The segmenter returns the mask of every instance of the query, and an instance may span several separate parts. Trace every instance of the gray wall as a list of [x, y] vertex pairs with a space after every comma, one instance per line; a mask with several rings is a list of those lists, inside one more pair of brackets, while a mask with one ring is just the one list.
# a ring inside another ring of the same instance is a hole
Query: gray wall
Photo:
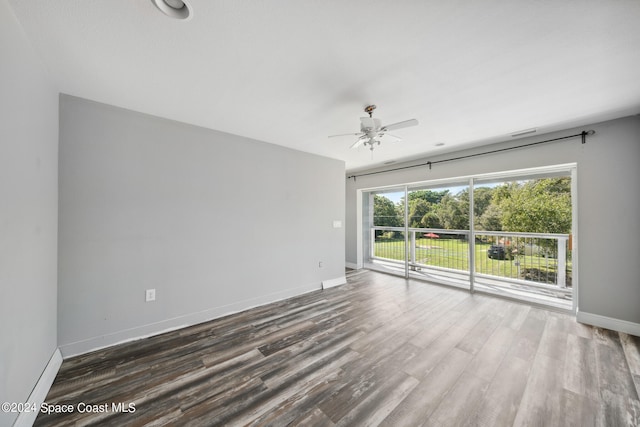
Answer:
[[[6, 1], [0, 0], [0, 325], [0, 402], [25, 402], [56, 348], [57, 190], [58, 94], [49, 81], [43, 68]], [[18, 414], [0, 412], [0, 425], [11, 425]]]
[[[333, 220], [344, 221], [345, 188], [343, 162], [63, 95], [60, 106], [60, 148], [59, 343], [64, 356], [204, 320], [320, 288], [322, 281], [344, 277], [344, 228], [333, 228]], [[156, 288], [157, 301], [145, 304], [145, 289]]]
[[[356, 189], [430, 180], [567, 163], [577, 163], [578, 214], [579, 290], [578, 306], [579, 311], [640, 324], [640, 279], [636, 267], [640, 253], [638, 247], [640, 205], [640, 115], [546, 135], [541, 135], [477, 150], [469, 150], [454, 154], [457, 156], [578, 133], [586, 128], [597, 131], [583, 146], [578, 138], [567, 141], [435, 165], [430, 171], [425, 167], [370, 176], [347, 180], [346, 233], [347, 263], [356, 263]], [[438, 156], [413, 163], [438, 160]], [[455, 157], [451, 153], [440, 158]]]

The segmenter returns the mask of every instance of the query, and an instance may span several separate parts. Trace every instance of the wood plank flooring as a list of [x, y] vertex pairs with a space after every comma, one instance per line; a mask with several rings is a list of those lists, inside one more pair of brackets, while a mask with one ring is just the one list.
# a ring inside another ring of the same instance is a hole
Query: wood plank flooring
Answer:
[[[74, 412], [38, 416], [35, 426], [97, 425], [104, 426], [182, 425], [187, 426], [237, 425], [366, 426], [640, 426], [640, 338], [578, 324], [571, 316], [487, 296], [373, 272], [359, 272], [350, 277], [347, 285], [304, 295], [173, 332], [65, 360], [45, 402], [50, 405], [70, 404]], [[81, 402], [97, 410], [106, 408], [105, 412], [79, 412]], [[135, 413], [119, 411], [131, 403], [135, 404]]]

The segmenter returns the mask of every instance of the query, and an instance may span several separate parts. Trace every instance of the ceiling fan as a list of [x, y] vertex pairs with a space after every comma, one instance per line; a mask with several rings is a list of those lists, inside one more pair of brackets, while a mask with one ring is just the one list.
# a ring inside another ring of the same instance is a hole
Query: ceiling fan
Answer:
[[375, 145], [380, 145], [382, 137], [386, 136], [400, 142], [402, 138], [386, 133], [390, 130], [394, 130], [412, 126], [418, 125], [418, 121], [414, 119], [407, 120], [388, 125], [382, 125], [380, 119], [372, 117], [373, 112], [376, 108], [376, 105], [369, 105], [365, 107], [364, 111], [369, 114], [369, 117], [361, 117], [360, 132], [334, 135], [329, 136], [329, 138], [345, 136], [359, 136], [358, 140], [350, 148], [356, 148], [362, 145], [369, 146], [369, 150], [374, 150]]

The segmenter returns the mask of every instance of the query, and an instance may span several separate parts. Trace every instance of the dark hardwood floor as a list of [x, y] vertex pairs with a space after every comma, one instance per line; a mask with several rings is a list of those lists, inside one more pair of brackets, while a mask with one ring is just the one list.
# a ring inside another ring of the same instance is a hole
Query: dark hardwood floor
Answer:
[[[345, 286], [319, 291], [176, 331], [65, 360], [45, 402], [50, 405], [69, 404], [74, 412], [67, 414], [38, 415], [36, 426], [83, 425], [118, 426], [174, 425], [197, 426], [219, 425], [394, 426], [631, 426], [640, 424], [640, 338], [579, 324], [570, 316], [488, 296], [372, 272], [356, 272]], [[92, 410], [105, 412], [80, 413], [81, 402]], [[132, 402], [136, 412], [123, 412]]]

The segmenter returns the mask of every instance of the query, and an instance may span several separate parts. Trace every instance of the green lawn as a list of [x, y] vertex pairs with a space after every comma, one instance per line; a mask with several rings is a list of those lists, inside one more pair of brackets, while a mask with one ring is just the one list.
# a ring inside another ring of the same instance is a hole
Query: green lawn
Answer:
[[[479, 273], [489, 274], [504, 277], [518, 278], [523, 279], [526, 273], [528, 280], [546, 283], [555, 281], [555, 273], [557, 269], [557, 260], [536, 255], [519, 256], [517, 260], [520, 264], [520, 276], [518, 272], [518, 266], [515, 260], [500, 260], [487, 258], [487, 253], [490, 243], [475, 243], [476, 262], [475, 271]], [[421, 238], [416, 240], [415, 259], [416, 263], [432, 266], [463, 270], [469, 270], [469, 245], [467, 241], [456, 239], [437, 239]], [[375, 245], [375, 253], [377, 257], [403, 261], [405, 252], [404, 247], [404, 240], [377, 238]], [[571, 265], [569, 260], [568, 270], [570, 275]]]

